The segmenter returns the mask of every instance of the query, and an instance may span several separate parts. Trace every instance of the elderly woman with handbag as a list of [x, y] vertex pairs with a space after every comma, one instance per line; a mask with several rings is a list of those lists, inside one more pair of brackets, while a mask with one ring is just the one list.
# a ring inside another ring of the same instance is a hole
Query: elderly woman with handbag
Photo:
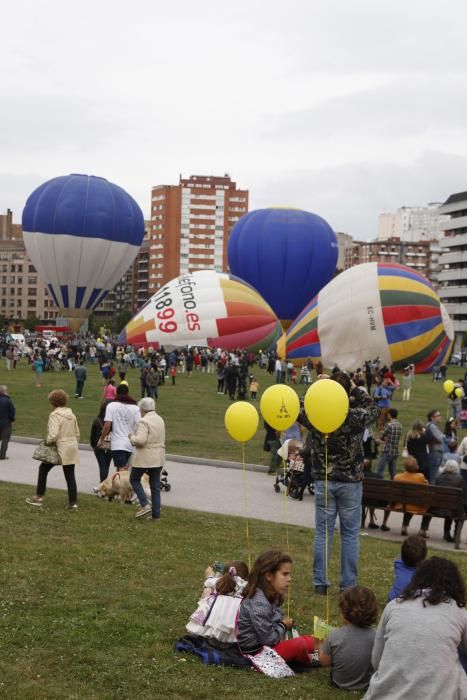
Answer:
[[71, 409], [67, 407], [68, 395], [62, 390], [54, 390], [48, 394], [48, 399], [53, 409], [49, 416], [46, 440], [35, 451], [34, 458], [41, 460], [36, 491], [36, 495], [25, 500], [28, 504], [39, 507], [43, 506], [43, 497], [45, 493], [48, 473], [56, 464], [62, 464], [68, 491], [69, 509], [77, 510], [77, 489], [75, 477], [75, 466], [79, 461], [79, 450], [78, 443], [80, 435], [77, 420]]
[[[146, 397], [141, 399], [138, 405], [140, 409], [142, 418], [137, 425], [136, 432], [129, 434], [129, 440], [136, 449], [131, 458], [131, 468], [130, 483], [137, 496], [141, 506], [140, 510], [136, 514], [137, 518], [152, 514], [152, 519], [156, 521], [160, 520], [160, 475], [165, 463], [165, 425], [163, 419], [156, 413], [154, 399]], [[152, 503], [150, 506], [141, 483], [141, 479], [144, 473], [148, 473]]]

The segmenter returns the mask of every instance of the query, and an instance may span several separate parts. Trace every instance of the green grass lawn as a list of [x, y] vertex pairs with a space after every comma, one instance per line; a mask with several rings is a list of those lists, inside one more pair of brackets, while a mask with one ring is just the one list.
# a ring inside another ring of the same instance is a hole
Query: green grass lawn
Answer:
[[[101, 502], [90, 496], [81, 496], [79, 512], [65, 511], [63, 492], [50, 490], [44, 512], [27, 507], [23, 500], [31, 492], [28, 487], [1, 482], [0, 524], [3, 542], [0, 552], [1, 589], [0, 602], [0, 697], [36, 699], [90, 698], [228, 698], [287, 697], [325, 700], [345, 696], [328, 685], [329, 671], [324, 669], [277, 682], [250, 671], [201, 665], [198, 659], [173, 653], [174, 641], [184, 633], [184, 625], [196, 605], [206, 564], [217, 559], [246, 558], [243, 520], [164, 507], [160, 524], [135, 519], [132, 507]], [[311, 594], [310, 569], [313, 532], [305, 528], [289, 527], [290, 552], [294, 560], [290, 611], [302, 633], [310, 633], [313, 614], [325, 615], [325, 599]], [[359, 582], [374, 589], [382, 611], [392, 578], [392, 561], [399, 551], [399, 545], [363, 537]], [[284, 525], [251, 520], [252, 555], [272, 546], [285, 548]], [[331, 581], [338, 581], [338, 535], [331, 568]], [[339, 624], [336, 591], [331, 594], [331, 623]], [[450, 552], [446, 556], [456, 561], [467, 576], [466, 556]]]
[[[224, 425], [224, 413], [230, 402], [226, 396], [217, 394], [217, 384], [216, 375], [196, 372], [190, 377], [185, 374], [178, 374], [175, 387], [169, 381], [159, 388], [158, 410], [166, 422], [168, 453], [240, 461], [240, 448], [226, 433]], [[2, 361], [0, 369], [0, 383], [6, 383], [17, 408], [17, 419], [14, 431], [17, 435], [43, 437], [50, 408], [47, 399], [48, 392], [55, 388], [64, 388], [73, 398], [75, 386], [74, 375], [67, 371], [43, 373], [43, 388], [37, 389], [34, 385], [34, 374], [23, 360], [16, 370], [7, 372]], [[448, 402], [442, 388], [442, 383], [433, 383], [430, 375], [416, 377], [410, 402], [401, 402], [401, 390], [395, 393], [393, 405], [400, 410], [400, 419], [406, 430], [417, 417], [425, 421], [427, 410], [439, 407], [444, 415], [448, 415]], [[97, 367], [90, 365], [88, 369], [88, 378], [84, 390], [85, 399], [81, 401], [71, 398], [71, 404], [77, 415], [82, 435], [82, 442], [88, 442], [91, 423], [99, 408], [103, 386]], [[262, 451], [264, 431], [260, 420], [260, 428], [255, 436], [246, 447], [246, 458], [249, 463], [268, 464], [268, 455]], [[131, 394], [139, 400], [139, 370], [129, 370], [127, 375]], [[265, 371], [254, 368], [254, 372], [261, 384], [258, 397], [274, 381]], [[455, 380], [463, 375], [463, 370], [450, 367], [448, 376]], [[297, 392], [302, 395], [307, 387], [296, 385]], [[259, 399], [256, 404], [259, 411]]]

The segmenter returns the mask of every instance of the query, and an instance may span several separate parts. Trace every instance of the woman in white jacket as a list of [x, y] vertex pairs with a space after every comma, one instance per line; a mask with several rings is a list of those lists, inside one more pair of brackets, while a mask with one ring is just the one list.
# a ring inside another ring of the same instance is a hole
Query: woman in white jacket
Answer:
[[[56, 445], [61, 464], [62, 464], [68, 491], [69, 509], [77, 510], [77, 489], [75, 477], [75, 466], [79, 461], [79, 448], [78, 443], [80, 434], [76, 417], [71, 409], [67, 407], [68, 395], [62, 390], [54, 390], [48, 394], [48, 399], [53, 409], [49, 416], [46, 443]], [[43, 506], [43, 499], [46, 489], [48, 472], [56, 465], [46, 462], [40, 462], [39, 469], [36, 495], [25, 500], [28, 504], [39, 507]]]
[[[140, 510], [136, 514], [136, 518], [152, 514], [152, 519], [156, 521], [160, 520], [160, 475], [165, 463], [165, 425], [163, 419], [156, 413], [154, 399], [145, 396], [138, 404], [142, 417], [137, 426], [136, 433], [129, 433], [129, 440], [136, 449], [131, 458], [131, 468], [130, 483], [136, 494], [141, 506]], [[144, 473], [148, 473], [151, 492], [152, 505], [149, 504], [140, 480]]]

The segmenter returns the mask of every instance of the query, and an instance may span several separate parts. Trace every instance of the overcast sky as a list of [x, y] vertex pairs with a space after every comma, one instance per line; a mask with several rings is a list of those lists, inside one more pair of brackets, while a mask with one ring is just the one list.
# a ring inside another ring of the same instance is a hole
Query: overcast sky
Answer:
[[450, 193], [467, 189], [467, 3], [463, 0], [240, 0], [235, 2], [179, 0], [171, 3], [154, 0], [80, 0], [79, 4], [58, 0], [16, 0], [2, 6], [0, 52], [0, 214], [11, 208], [18, 223], [26, 198], [33, 189], [50, 177], [75, 172], [104, 176], [130, 191], [148, 217], [151, 185], [178, 183], [179, 174], [230, 174], [240, 187], [250, 189], [250, 209], [284, 204], [320, 213], [334, 228], [364, 239], [375, 237], [378, 213], [406, 205], [423, 205], [431, 201], [443, 201]]

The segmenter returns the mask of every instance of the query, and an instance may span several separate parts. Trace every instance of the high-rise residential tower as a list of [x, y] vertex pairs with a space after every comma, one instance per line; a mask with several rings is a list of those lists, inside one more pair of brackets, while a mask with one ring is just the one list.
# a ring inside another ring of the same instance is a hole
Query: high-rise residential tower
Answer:
[[166, 282], [182, 274], [205, 268], [227, 271], [227, 247], [229, 234], [236, 221], [248, 211], [248, 191], [237, 189], [236, 183], [227, 175], [222, 177], [193, 175], [186, 179], [180, 176], [179, 185], [160, 185], [153, 188], [151, 198], [151, 217], [149, 241], [148, 276], [148, 291], [151, 295]]

